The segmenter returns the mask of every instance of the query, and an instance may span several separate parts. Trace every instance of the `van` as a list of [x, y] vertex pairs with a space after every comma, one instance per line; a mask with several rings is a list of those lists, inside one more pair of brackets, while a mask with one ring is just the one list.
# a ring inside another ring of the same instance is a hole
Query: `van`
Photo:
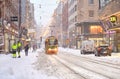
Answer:
[[81, 49], [81, 54], [92, 53], [96, 52], [95, 51], [95, 47], [94, 44], [95, 46], [94, 40], [84, 40], [83, 42], [82, 40]]

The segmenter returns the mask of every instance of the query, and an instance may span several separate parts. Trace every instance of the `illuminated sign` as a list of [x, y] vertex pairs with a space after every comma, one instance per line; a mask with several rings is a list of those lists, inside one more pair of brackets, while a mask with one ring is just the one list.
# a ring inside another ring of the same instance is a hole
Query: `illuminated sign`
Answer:
[[117, 20], [117, 16], [114, 16], [114, 15], [110, 17], [110, 21], [113, 23], [115, 23]]

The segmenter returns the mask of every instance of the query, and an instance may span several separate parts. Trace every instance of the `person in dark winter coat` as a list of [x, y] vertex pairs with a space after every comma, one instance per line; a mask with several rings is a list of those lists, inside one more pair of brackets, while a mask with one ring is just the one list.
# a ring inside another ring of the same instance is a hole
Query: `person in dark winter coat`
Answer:
[[25, 50], [25, 55], [28, 56], [29, 45], [27, 43], [25, 47], [24, 46]]

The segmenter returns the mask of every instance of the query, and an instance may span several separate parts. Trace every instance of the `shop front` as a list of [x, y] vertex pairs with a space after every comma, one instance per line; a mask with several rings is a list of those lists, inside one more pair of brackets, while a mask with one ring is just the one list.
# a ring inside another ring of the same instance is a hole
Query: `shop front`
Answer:
[[105, 36], [103, 28], [101, 27], [99, 22], [83, 22], [81, 23], [77, 23], [76, 28], [76, 37], [77, 35], [76, 44], [77, 48], [80, 48], [81, 44], [83, 40], [94, 40], [96, 46], [98, 46], [99, 45], [102, 40], [103, 42], [103, 40]]
[[[111, 0], [109, 4], [108, 4], [100, 10], [99, 15], [100, 17], [99, 18], [101, 22], [102, 27], [105, 29], [107, 36], [109, 36], [109, 40], [110, 38], [109, 42], [112, 46], [113, 44], [113, 50], [116, 52], [120, 52], [120, 7], [119, 9], [120, 5], [119, 2], [120, 4], [120, 0], [112, 0], [112, 2]], [[115, 33], [110, 33], [112, 31]]]

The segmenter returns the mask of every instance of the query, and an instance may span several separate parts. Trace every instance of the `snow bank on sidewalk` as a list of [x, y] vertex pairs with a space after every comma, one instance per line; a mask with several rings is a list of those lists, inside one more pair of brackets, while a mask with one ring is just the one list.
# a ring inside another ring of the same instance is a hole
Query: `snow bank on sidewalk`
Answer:
[[49, 76], [43, 73], [40, 72], [42, 71], [35, 70], [35, 66], [34, 64], [37, 60], [38, 54], [41, 49], [39, 50], [35, 51], [37, 52], [31, 52], [29, 49], [29, 53], [28, 56], [25, 56], [24, 51], [22, 51], [21, 56], [21, 58], [12, 58], [12, 55], [10, 54], [6, 55], [2, 54], [0, 54], [0, 79], [58, 79], [52, 76]]

